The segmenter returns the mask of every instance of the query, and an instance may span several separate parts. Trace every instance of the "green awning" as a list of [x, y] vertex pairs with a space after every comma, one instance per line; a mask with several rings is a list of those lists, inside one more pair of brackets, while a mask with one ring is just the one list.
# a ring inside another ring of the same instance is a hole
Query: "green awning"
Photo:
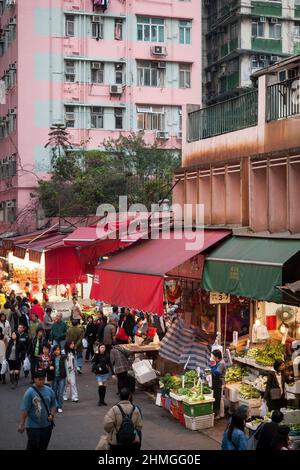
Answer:
[[274, 239], [247, 237], [232, 237], [210, 253], [206, 260], [201, 284], [202, 288], [208, 291], [214, 291], [237, 295], [253, 299], [277, 302], [281, 303], [282, 297], [282, 292], [275, 286], [281, 286], [284, 276], [284, 269], [286, 262], [300, 251], [300, 240]]

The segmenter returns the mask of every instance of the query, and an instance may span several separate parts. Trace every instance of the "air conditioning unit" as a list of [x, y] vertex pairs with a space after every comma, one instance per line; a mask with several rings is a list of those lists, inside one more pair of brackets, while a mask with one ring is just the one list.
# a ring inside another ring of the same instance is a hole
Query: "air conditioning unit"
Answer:
[[179, 133], [178, 131], [176, 135], [177, 139], [181, 140], [182, 138], [182, 131], [179, 131]]
[[101, 69], [101, 64], [102, 66], [101, 62], [92, 62], [91, 64], [91, 68], [95, 70], [96, 69]]
[[16, 68], [16, 63], [13, 63], [9, 65], [9, 69], [12, 70], [16, 70], [17, 66]]
[[113, 95], [121, 95], [123, 91], [122, 89], [122, 85], [118, 84], [119, 85], [111, 85], [110, 88], [110, 94]]
[[10, 108], [9, 110], [9, 114], [12, 115], [16, 115], [17, 113], [16, 112], [16, 108]]
[[166, 62], [158, 62], [158, 69], [166, 69]]
[[92, 22], [95, 23], [100, 23], [101, 21], [101, 16], [99, 15], [93, 15], [92, 18]]
[[6, 6], [9, 7], [15, 6], [16, 2], [16, 0], [6, 0]]
[[65, 113], [65, 120], [68, 121], [74, 121], [75, 119], [75, 114], [72, 112], [69, 112]]
[[15, 162], [16, 160], [16, 156], [14, 155], [12, 155], [8, 157], [8, 162]]
[[152, 46], [151, 49], [151, 54], [154, 55], [161, 55], [166, 56], [167, 54], [166, 47], [164, 46]]
[[7, 201], [6, 203], [6, 207], [8, 208], [12, 208], [16, 206], [16, 205], [15, 201]]
[[278, 18], [276, 18], [272, 17], [270, 21], [272, 23], [278, 23], [279, 19], [278, 21]]
[[270, 60], [272, 62], [277, 62], [279, 59], [279, 57], [275, 55], [271, 55]]
[[9, 25], [15, 25], [16, 23], [16, 18], [14, 17], [12, 18], [10, 18], [9, 21]]
[[259, 22], [264, 23], [266, 22], [266, 17], [262, 16], [260, 17], [259, 18]]
[[259, 60], [266, 60], [267, 59], [266, 55], [259, 55]]
[[166, 140], [169, 139], [169, 133], [166, 131], [156, 131], [156, 139]]

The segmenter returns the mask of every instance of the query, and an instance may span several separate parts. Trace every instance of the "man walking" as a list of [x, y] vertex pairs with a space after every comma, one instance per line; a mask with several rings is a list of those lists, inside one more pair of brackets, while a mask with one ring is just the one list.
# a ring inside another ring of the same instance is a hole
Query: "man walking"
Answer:
[[112, 318], [110, 318], [108, 324], [104, 327], [103, 334], [103, 343], [106, 347], [106, 350], [109, 354], [116, 337], [116, 321]]
[[69, 343], [74, 342], [76, 353], [77, 371], [80, 375], [83, 372], [81, 372], [83, 365], [83, 347], [82, 342], [84, 335], [84, 331], [80, 325], [78, 324], [77, 320], [72, 320], [72, 326], [68, 329], [67, 333], [66, 340]]
[[132, 401], [132, 396], [130, 390], [127, 388], [122, 388], [120, 392], [120, 402], [112, 407], [107, 413], [104, 418], [104, 429], [108, 434], [108, 441], [111, 452], [118, 452], [122, 449], [140, 450], [141, 446], [141, 431], [143, 424], [141, 412], [139, 408], [131, 403]]
[[51, 328], [51, 341], [53, 342], [53, 346], [57, 345], [61, 347], [61, 350], [63, 350], [65, 345], [66, 339], [67, 327], [66, 323], [62, 320], [62, 314], [60, 313], [56, 315], [55, 320]]
[[49, 387], [45, 386], [45, 374], [41, 371], [34, 372], [34, 386], [29, 387], [25, 393], [22, 400], [20, 417], [18, 429], [18, 433], [23, 433], [26, 428], [28, 439], [26, 450], [47, 450], [48, 445], [50, 440], [54, 423], [53, 420], [56, 410], [56, 403], [54, 391]]
[[132, 394], [135, 390], [135, 379], [127, 374], [131, 367], [128, 358], [133, 353], [124, 349], [120, 345], [115, 345], [111, 351], [110, 356], [111, 363], [115, 374], [117, 376], [118, 384], [117, 383], [119, 395], [122, 388], [129, 388]]

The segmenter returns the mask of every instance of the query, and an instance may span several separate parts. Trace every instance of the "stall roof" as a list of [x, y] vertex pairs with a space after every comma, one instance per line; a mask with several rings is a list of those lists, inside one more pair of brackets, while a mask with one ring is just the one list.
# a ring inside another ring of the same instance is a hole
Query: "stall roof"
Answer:
[[159, 239], [143, 240], [128, 248], [122, 253], [116, 255], [109, 260], [100, 264], [96, 271], [91, 293], [91, 298], [103, 300], [114, 304], [137, 308], [146, 311], [162, 314], [163, 300], [163, 280], [170, 270], [211, 247], [232, 233], [228, 230], [205, 230], [201, 245], [196, 243], [192, 249], [187, 249], [187, 244], [195, 241], [195, 233], [191, 230], [184, 232], [184, 236], [178, 237], [183, 234], [172, 230], [166, 240], [166, 233], [162, 232]]
[[202, 286], [205, 290], [222, 292], [255, 299], [269, 301], [280, 302], [282, 297], [280, 292], [276, 287], [282, 285], [283, 273], [283, 269], [288, 260], [289, 260], [300, 251], [300, 240], [274, 239], [268, 239], [249, 237], [232, 237], [210, 253], [206, 260], [202, 281]]

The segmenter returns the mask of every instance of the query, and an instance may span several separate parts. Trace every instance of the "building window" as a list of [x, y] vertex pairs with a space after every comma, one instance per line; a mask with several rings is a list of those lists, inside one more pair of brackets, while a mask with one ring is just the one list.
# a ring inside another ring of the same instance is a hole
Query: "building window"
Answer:
[[295, 22], [294, 25], [294, 36], [298, 38], [300, 38], [300, 22]]
[[[104, 23], [103, 18], [99, 16], [99, 21], [92, 21], [92, 38], [99, 40], [104, 38]], [[93, 16], [92, 19], [95, 19]], [[98, 17], [95, 18], [98, 19]]]
[[235, 23], [230, 24], [229, 30], [230, 34], [230, 40], [232, 40], [238, 37], [238, 23], [235, 22]]
[[14, 222], [16, 219], [16, 200], [9, 200], [11, 201], [6, 201], [6, 222]]
[[66, 127], [73, 128], [75, 127], [75, 107], [73, 106], [65, 106], [65, 119]]
[[251, 69], [259, 69], [263, 68], [267, 65], [266, 60], [263, 60], [259, 59], [259, 56], [253, 56], [251, 63]]
[[91, 62], [91, 83], [94, 84], [103, 84], [104, 82], [104, 63], [102, 62]]
[[164, 108], [159, 106], [137, 106], [137, 124], [138, 130], [156, 130], [163, 131], [165, 127], [165, 117]]
[[182, 44], [191, 44], [191, 21], [180, 20], [179, 23], [179, 43]]
[[16, 162], [17, 164], [16, 154], [14, 154], [10, 156], [1, 160], [0, 163], [0, 179], [4, 179], [15, 176], [17, 172]]
[[138, 62], [137, 66], [138, 82], [138, 86], [164, 87], [165, 77], [165, 69], [161, 68], [161, 64], [158, 62], [146, 62]]
[[102, 129], [104, 126], [104, 111], [103, 107], [91, 107], [91, 127], [94, 128], [98, 128]]
[[75, 82], [76, 75], [75, 72], [75, 61], [70, 60], [66, 60], [65, 63], [65, 81], [68, 82]]
[[281, 39], [281, 24], [279, 23], [270, 23], [269, 26], [269, 38], [274, 39]]
[[164, 19], [158, 18], [139, 17], [137, 19], [137, 39], [141, 41], [164, 42], [165, 31]]
[[121, 108], [115, 108], [114, 112], [115, 116], [115, 129], [123, 129], [123, 109]]
[[66, 15], [65, 20], [65, 35], [71, 37], [75, 35], [75, 16], [73, 15]]
[[189, 64], [179, 64], [179, 88], [191, 88], [191, 65]]
[[115, 66], [115, 84], [123, 84], [123, 64], [121, 63], [116, 63]]
[[264, 37], [264, 28], [265, 24], [266, 23], [254, 20], [252, 22], [252, 37]]
[[123, 20], [121, 19], [115, 19], [114, 30], [114, 39], [117, 40], [122, 40], [123, 38]]

